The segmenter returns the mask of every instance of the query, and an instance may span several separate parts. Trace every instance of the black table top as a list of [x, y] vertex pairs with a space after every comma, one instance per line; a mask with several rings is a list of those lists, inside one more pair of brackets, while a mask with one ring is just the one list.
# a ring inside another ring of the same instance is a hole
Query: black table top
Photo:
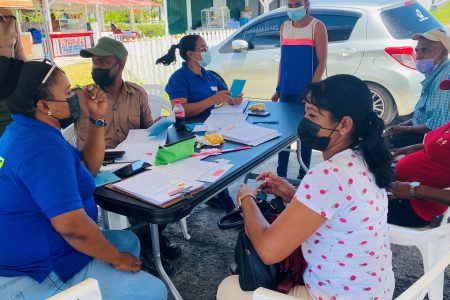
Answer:
[[[96, 203], [106, 210], [127, 216], [133, 217], [154, 224], [165, 224], [178, 221], [189, 214], [194, 207], [213, 196], [228, 186], [236, 180], [249, 172], [285, 148], [297, 139], [297, 127], [302, 117], [301, 112], [301, 107], [295, 103], [266, 102], [266, 110], [271, 112], [270, 116], [264, 117], [248, 117], [247, 121], [251, 123], [257, 121], [279, 121], [279, 124], [261, 124], [260, 126], [276, 129], [281, 133], [281, 136], [265, 143], [247, 150], [225, 153], [220, 155], [207, 157], [205, 160], [212, 161], [219, 159], [226, 159], [235, 165], [217, 181], [207, 186], [207, 188], [196, 194], [192, 198], [183, 200], [167, 208], [161, 208], [103, 187], [99, 188], [95, 191]], [[191, 133], [184, 131], [176, 131], [173, 127], [169, 129], [168, 142], [172, 142], [189, 136]], [[221, 148], [225, 149], [238, 147], [243, 145], [227, 141]]]

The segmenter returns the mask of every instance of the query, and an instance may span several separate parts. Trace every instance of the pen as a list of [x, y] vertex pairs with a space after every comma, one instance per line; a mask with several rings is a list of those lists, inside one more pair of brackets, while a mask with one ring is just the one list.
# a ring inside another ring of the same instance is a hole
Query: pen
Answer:
[[210, 155], [215, 155], [229, 152], [246, 150], [251, 148], [251, 146], [245, 146], [241, 147], [227, 149], [221, 150], [222, 149], [217, 149], [209, 151], [199, 153], [195, 153], [191, 156], [194, 157]]
[[253, 122], [253, 124], [279, 124], [279, 121], [255, 121], [257, 122]]

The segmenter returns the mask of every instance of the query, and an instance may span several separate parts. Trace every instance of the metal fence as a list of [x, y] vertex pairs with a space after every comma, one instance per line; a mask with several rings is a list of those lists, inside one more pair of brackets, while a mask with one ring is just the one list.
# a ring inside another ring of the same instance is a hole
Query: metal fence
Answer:
[[[147, 39], [145, 38], [130, 42], [124, 44], [129, 53], [124, 76], [127, 80], [141, 84], [145, 84], [149, 83], [165, 85], [171, 74], [181, 66], [182, 59], [177, 55], [177, 62], [174, 64], [169, 66], [157, 65], [155, 63], [158, 58], [166, 54], [172, 44], [177, 44], [182, 37], [182, 35], [170, 36], [158, 38]], [[213, 31], [204, 31], [197, 33], [204, 38], [208, 46], [212, 47], [218, 44], [236, 30], [215, 30]]]

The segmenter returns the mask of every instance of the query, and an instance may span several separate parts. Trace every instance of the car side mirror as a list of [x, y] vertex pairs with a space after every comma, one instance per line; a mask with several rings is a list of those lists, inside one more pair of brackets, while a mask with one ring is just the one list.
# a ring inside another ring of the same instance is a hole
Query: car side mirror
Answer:
[[237, 39], [232, 42], [232, 47], [233, 51], [238, 52], [247, 51], [249, 49], [249, 45], [247, 41], [243, 40], [241, 40]]

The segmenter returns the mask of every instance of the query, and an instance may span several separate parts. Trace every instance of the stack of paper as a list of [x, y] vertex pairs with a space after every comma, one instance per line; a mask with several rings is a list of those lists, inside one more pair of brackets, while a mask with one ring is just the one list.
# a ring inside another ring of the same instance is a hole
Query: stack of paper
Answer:
[[174, 163], [163, 166], [154, 167], [151, 169], [157, 170], [164, 173], [169, 175], [173, 175], [179, 178], [195, 180], [213, 183], [217, 180], [230, 169], [233, 167], [233, 164], [225, 163], [220, 163], [204, 161], [199, 158], [189, 158], [187, 159], [181, 160]]
[[158, 151], [159, 147], [165, 145], [167, 137], [167, 130], [164, 130], [156, 136], [149, 136], [149, 132], [148, 129], [136, 129], [134, 130], [130, 130], [128, 134], [126, 139], [113, 150], [120, 151], [126, 151], [125, 155], [121, 158], [116, 160], [116, 162], [124, 161], [128, 162], [132, 161], [141, 160], [149, 163], [153, 165], [155, 160], [157, 149]]
[[275, 138], [281, 135], [277, 130], [267, 128], [250, 124], [245, 121], [238, 126], [220, 131], [220, 132], [225, 140], [231, 141], [252, 146], [256, 146]]
[[198, 181], [192, 180], [181, 179], [173, 175], [166, 174], [157, 170], [150, 170], [113, 184], [112, 187], [144, 201], [159, 206], [177, 198], [183, 196], [183, 194], [198, 190], [204, 186], [204, 183]]

